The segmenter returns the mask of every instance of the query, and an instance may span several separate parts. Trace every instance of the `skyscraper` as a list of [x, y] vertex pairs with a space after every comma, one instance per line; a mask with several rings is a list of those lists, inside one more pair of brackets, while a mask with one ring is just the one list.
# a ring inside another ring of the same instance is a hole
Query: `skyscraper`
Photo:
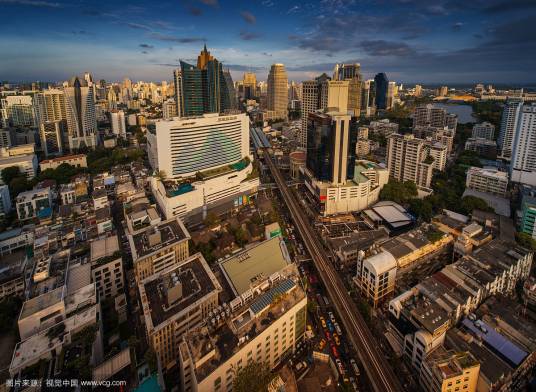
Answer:
[[0, 100], [0, 111], [4, 128], [5, 127], [12, 126], [30, 127], [35, 125], [34, 110], [32, 96], [28, 95], [14, 95], [12, 96], [8, 96]]
[[257, 84], [256, 77], [255, 73], [251, 72], [245, 72], [243, 76], [243, 80], [244, 98], [246, 99], [250, 99], [257, 96], [256, 88]]
[[348, 87], [348, 101], [347, 110], [350, 111], [353, 116], [359, 116], [361, 111], [361, 103], [362, 77], [360, 71], [360, 66], [359, 62], [354, 64], [338, 64], [335, 66], [333, 78], [339, 81], [347, 80], [349, 82]]
[[380, 73], [375, 76], [374, 81], [375, 89], [376, 105], [377, 109], [382, 110], [387, 109], [387, 97], [388, 91], [389, 81], [385, 73]]
[[96, 145], [97, 124], [95, 112], [95, 103], [92, 89], [85, 80], [75, 76], [68, 83], [64, 89], [67, 120], [69, 149], [73, 150], [87, 147], [94, 148]]
[[186, 116], [190, 116], [201, 115], [205, 113], [220, 113], [232, 108], [231, 96], [232, 96], [235, 88], [227, 83], [233, 83], [230, 74], [226, 77], [223, 71], [222, 64], [208, 52], [205, 45], [204, 49], [198, 57], [197, 66], [192, 65], [182, 61], [180, 62], [181, 70], [182, 101], [177, 99], [178, 102], [182, 102], [181, 115]]
[[325, 73], [313, 80], [302, 82], [302, 91], [301, 114], [301, 128], [297, 138], [300, 146], [306, 149], [307, 145], [307, 128], [308, 114], [314, 112], [320, 108], [324, 108], [323, 103], [327, 103], [327, 91], [325, 91], [325, 98], [322, 97], [322, 86], [330, 80], [330, 77]]
[[350, 116], [344, 113], [328, 112], [330, 113], [322, 113], [321, 111], [308, 114], [307, 144], [306, 167], [318, 181], [327, 181], [333, 184], [344, 184], [348, 178], [353, 178], [355, 159], [355, 149], [357, 134], [356, 124], [352, 123]]
[[514, 137], [511, 166], [510, 164], [511, 181], [536, 186], [536, 103], [521, 105], [518, 117]]
[[65, 146], [68, 146], [67, 129], [67, 117], [64, 91], [57, 89], [48, 89], [34, 95], [36, 121], [39, 129], [39, 133], [42, 147], [47, 156], [55, 154], [62, 154]]
[[232, 77], [230, 70], [224, 70], [223, 73], [225, 83], [223, 85], [223, 108], [224, 112], [228, 110], [237, 110], [238, 106], [237, 98]]
[[41, 143], [41, 147], [47, 157], [53, 155], [63, 155], [63, 145], [64, 125], [64, 121], [60, 120], [58, 121], [53, 121], [47, 122], [40, 124], [39, 130]]
[[442, 128], [447, 125], [447, 114], [446, 110], [435, 106], [431, 104], [416, 106], [413, 116], [413, 127], [420, 126], [428, 126]]
[[278, 63], [272, 65], [268, 77], [267, 106], [268, 110], [273, 111], [277, 117], [285, 119], [287, 118], [288, 99], [288, 80], [285, 68], [283, 64]]
[[507, 160], [511, 160], [513, 144], [515, 137], [515, 132], [517, 128], [517, 125], [523, 105], [523, 101], [518, 99], [513, 99], [508, 101], [504, 107], [502, 115], [501, 124], [498, 140], [498, 146], [501, 152], [500, 157]]
[[182, 81], [182, 77], [181, 70], [176, 68], [173, 72], [174, 92], [175, 101], [176, 107], [176, 115], [180, 117], [183, 115], [183, 104]]

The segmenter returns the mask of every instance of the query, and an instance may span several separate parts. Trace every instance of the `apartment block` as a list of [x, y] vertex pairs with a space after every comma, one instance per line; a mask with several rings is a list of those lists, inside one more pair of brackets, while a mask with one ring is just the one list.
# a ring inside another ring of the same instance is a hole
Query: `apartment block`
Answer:
[[494, 168], [486, 168], [472, 167], [467, 170], [466, 187], [473, 189], [480, 192], [483, 192], [503, 197], [506, 196], [508, 184], [508, 173], [504, 172], [501, 172]]
[[171, 218], [145, 230], [135, 234], [128, 235], [136, 277], [139, 282], [170, 267], [175, 265], [187, 258], [189, 254], [188, 243], [190, 236], [180, 219], [176, 218]]
[[52, 196], [50, 188], [36, 189], [20, 193], [16, 198], [16, 209], [19, 220], [23, 221], [35, 218], [44, 218], [50, 216], [52, 213]]
[[494, 140], [495, 136], [495, 126], [492, 124], [488, 122], [484, 122], [482, 123], [476, 124], [473, 126], [471, 138], [480, 138], [488, 140]]
[[99, 299], [112, 299], [123, 292], [124, 284], [123, 267], [121, 253], [119, 247], [118, 237], [114, 235], [108, 237], [102, 238], [91, 242], [90, 249], [91, 271], [92, 282], [95, 282], [97, 291], [99, 295]]

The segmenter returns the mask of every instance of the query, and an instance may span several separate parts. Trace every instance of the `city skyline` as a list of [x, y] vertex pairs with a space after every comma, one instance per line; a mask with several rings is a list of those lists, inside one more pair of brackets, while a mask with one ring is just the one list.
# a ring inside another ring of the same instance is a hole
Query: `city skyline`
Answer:
[[508, 1], [498, 0], [464, 3], [452, 0], [442, 0], [432, 4], [419, 0], [386, 0], [382, 1], [324, 0], [304, 4], [271, 0], [251, 2], [210, 0], [166, 1], [153, 4], [143, 1], [124, 3], [81, 2], [74, 4], [64, 1], [0, 0], [0, 11], [6, 16], [0, 30], [4, 38], [0, 47], [5, 54], [0, 61], [2, 79], [12, 81], [67, 81], [72, 75], [90, 71], [97, 79], [120, 80], [124, 77], [141, 80], [169, 80], [180, 60], [192, 61], [205, 41], [213, 54], [230, 70], [235, 81], [246, 71], [254, 71], [260, 80], [265, 80], [272, 63], [284, 63], [290, 80], [306, 80], [332, 69], [335, 63], [361, 62], [364, 77], [369, 78], [380, 72], [386, 72], [391, 81], [431, 83], [450, 82], [466, 83], [479, 82], [512, 83], [530, 82], [536, 63], [536, 40], [526, 34], [536, 13], [536, 3], [525, 0]]

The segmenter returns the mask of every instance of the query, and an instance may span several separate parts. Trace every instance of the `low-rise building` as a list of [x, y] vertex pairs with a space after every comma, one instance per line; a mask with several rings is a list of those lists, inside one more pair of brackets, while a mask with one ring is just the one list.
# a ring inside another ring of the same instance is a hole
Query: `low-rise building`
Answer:
[[[397, 262], [391, 253], [382, 251], [360, 261], [358, 256], [357, 271], [354, 281], [360, 290], [362, 295], [366, 297], [371, 304], [375, 307], [383, 300], [394, 292], [397, 267]], [[364, 257], [364, 251], [361, 256]]]
[[503, 197], [506, 195], [508, 184], [508, 173], [499, 171], [495, 168], [486, 168], [472, 167], [467, 170], [466, 186], [477, 191], [491, 194]]
[[28, 256], [24, 250], [20, 250], [9, 254], [2, 255], [2, 259], [0, 273], [0, 300], [1, 300], [9, 296], [22, 296], [26, 287], [26, 270], [28, 266]]
[[65, 163], [78, 168], [87, 168], [87, 158], [85, 154], [78, 154], [76, 155], [70, 155], [58, 157], [41, 161], [40, 166], [41, 171], [49, 169], [55, 169], [61, 165]]
[[[14, 166], [18, 167], [21, 173], [25, 175], [29, 179], [34, 178], [37, 172], [38, 166], [38, 161], [37, 156], [33, 153], [30, 154], [3, 156], [0, 153], [0, 174], [3, 169]], [[0, 185], [4, 185], [1, 176], [0, 177]]]
[[96, 284], [96, 288], [100, 299], [114, 298], [118, 295], [122, 293], [124, 285], [123, 269], [121, 253], [117, 235], [103, 238], [91, 242], [90, 249], [91, 272], [92, 280]]
[[490, 140], [481, 138], [468, 138], [465, 145], [465, 150], [477, 152], [476, 153], [481, 156], [490, 159], [496, 159], [497, 155], [497, 144], [494, 140]]
[[420, 375], [420, 383], [424, 390], [432, 392], [460, 391], [467, 392], [476, 392], [480, 373], [480, 364], [470, 352], [458, 352], [446, 350], [441, 346], [428, 355], [425, 359], [421, 368]]
[[488, 122], [484, 122], [482, 123], [476, 124], [473, 126], [472, 133], [472, 138], [480, 138], [488, 140], [493, 141], [495, 136], [495, 126], [492, 124]]
[[161, 270], [141, 281], [139, 287], [145, 325], [149, 343], [157, 355], [163, 369], [168, 369], [178, 364], [180, 356], [179, 351], [182, 335], [189, 329], [193, 329], [205, 323], [209, 316], [209, 312], [218, 307], [218, 295], [222, 288], [201, 254], [199, 253], [192, 256]]
[[139, 282], [172, 266], [177, 264], [189, 256], [188, 242], [191, 237], [179, 218], [172, 218], [162, 222], [155, 226], [148, 227], [143, 231], [128, 235], [136, 277]]
[[49, 216], [52, 214], [52, 196], [50, 188], [46, 188], [36, 189], [20, 193], [16, 198], [16, 207], [18, 218], [22, 221], [34, 218], [41, 218]]

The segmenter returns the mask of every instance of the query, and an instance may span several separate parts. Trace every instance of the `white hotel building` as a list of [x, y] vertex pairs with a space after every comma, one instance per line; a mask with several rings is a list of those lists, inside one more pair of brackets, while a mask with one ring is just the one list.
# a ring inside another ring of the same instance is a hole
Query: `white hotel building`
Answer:
[[151, 180], [152, 191], [167, 220], [176, 216], [186, 221], [204, 218], [208, 210], [218, 207], [224, 209], [246, 203], [250, 195], [255, 194], [259, 185], [258, 176], [253, 175], [252, 158], [249, 151], [249, 120], [245, 114], [221, 115], [214, 113], [201, 116], [177, 118], [170, 120], [161, 120], [156, 122], [156, 131], [148, 131], [147, 138], [149, 161], [155, 171], [164, 171], [166, 179], [165, 184], [154, 176]]
[[227, 115], [220, 115], [216, 113], [212, 113], [201, 116], [176, 118], [168, 120], [160, 120], [156, 122], [156, 134], [150, 133], [147, 136], [149, 159], [153, 169], [165, 172], [167, 178], [184, 178], [192, 176], [198, 172], [210, 169], [214, 169], [234, 163], [249, 155], [249, 120], [245, 114]]

